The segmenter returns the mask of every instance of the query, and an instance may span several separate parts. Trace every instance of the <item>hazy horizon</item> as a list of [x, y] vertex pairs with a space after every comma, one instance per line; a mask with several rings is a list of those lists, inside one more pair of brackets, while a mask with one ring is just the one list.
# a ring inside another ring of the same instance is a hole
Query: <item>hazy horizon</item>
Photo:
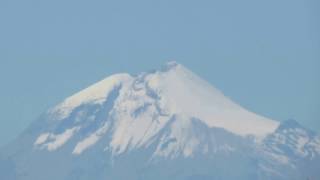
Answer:
[[93, 1], [46, 1], [32, 0], [27, 2], [21, 0], [13, 1], [5, 0], [0, 2], [0, 62], [1, 98], [0, 107], [0, 147], [9, 142], [16, 137], [45, 111], [78, 91], [114, 73], [125, 72], [133, 74], [160, 68], [166, 61], [175, 60], [184, 65], [219, 89], [227, 96], [249, 110], [272, 119], [281, 121], [293, 118], [303, 125], [315, 131], [320, 132], [320, 94], [320, 50], [319, 2], [312, 0], [301, 1], [293, 0], [260, 2], [252, 1], [202, 1], [197, 3], [190, 1], [167, 1], [155, 2], [145, 1], [105, 2], [97, 0]]

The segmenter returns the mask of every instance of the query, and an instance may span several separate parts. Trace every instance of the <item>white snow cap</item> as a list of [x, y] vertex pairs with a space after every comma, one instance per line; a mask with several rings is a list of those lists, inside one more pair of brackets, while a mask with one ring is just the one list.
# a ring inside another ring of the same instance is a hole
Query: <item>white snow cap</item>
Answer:
[[[209, 127], [223, 128], [230, 132], [240, 136], [246, 136], [251, 135], [260, 140], [270, 133], [274, 132], [279, 125], [279, 122], [263, 117], [247, 110], [235, 103], [214, 87], [183, 66], [175, 62], [169, 62], [165, 67], [160, 70], [147, 73], [143, 73], [137, 76], [132, 76], [128, 74], [117, 74], [109, 77], [83, 90], [68, 98], [51, 111], [58, 120], [69, 120], [70, 114], [79, 106], [89, 104], [102, 104], [109, 100], [114, 101], [110, 111], [108, 117], [112, 116], [113, 125], [106, 124], [93, 132], [77, 144], [72, 154], [80, 154], [87, 149], [94, 145], [106, 132], [111, 133], [112, 138], [109, 146], [114, 154], [120, 154], [131, 148], [146, 146], [152, 143], [152, 139], [166, 126], [172, 117], [181, 117], [175, 120], [182, 122], [175, 125], [180, 125], [192, 126], [192, 123], [182, 123], [195, 118], [200, 120]], [[52, 151], [64, 144], [76, 131], [69, 130], [62, 135], [52, 135], [48, 132], [39, 136], [35, 143], [36, 146], [46, 144]], [[108, 98], [115, 88], [118, 92], [117, 98], [112, 99]], [[179, 129], [175, 126], [173, 134], [178, 137], [182, 137], [186, 134], [179, 134]], [[192, 144], [185, 152], [185, 154], [191, 154], [190, 148], [196, 144]], [[54, 140], [52, 144], [44, 143], [50, 138]], [[112, 128], [112, 132], [107, 130]], [[107, 122], [108, 118], [103, 121]], [[183, 133], [189, 132], [181, 131]]]
[[[255, 135], [261, 137], [272, 132], [279, 126], [279, 122], [263, 117], [247, 110], [235, 103], [214, 87], [182, 65], [170, 60], [162, 70], [146, 74], [143, 80], [160, 98], [158, 100], [161, 106], [172, 115], [175, 114], [186, 116], [192, 118], [197, 118], [201, 120], [211, 127], [220, 127], [239, 135]], [[133, 81], [140, 77], [133, 77], [126, 73], [113, 75], [97, 83], [70, 97], [52, 110], [60, 115], [60, 120], [66, 117], [77, 107], [86, 103], [102, 103], [106, 101], [110, 92], [117, 86], [126, 84], [129, 92]]]
[[116, 74], [106, 78], [77, 93], [66, 99], [60, 104], [51, 110], [51, 113], [53, 113], [57, 114], [59, 119], [63, 119], [65, 118], [77, 107], [84, 104], [89, 103], [101, 104], [106, 101], [109, 93], [115, 88], [119, 86], [124, 82], [129, 81], [132, 77], [128, 74], [124, 73], [122, 74]]
[[214, 87], [183, 66], [175, 62], [169, 62], [164, 70], [148, 75], [146, 78], [150, 87], [158, 92], [162, 102], [169, 111], [173, 114], [180, 114], [185, 116], [197, 118], [201, 120], [211, 127], [220, 127], [239, 135], [255, 135], [259, 137], [262, 137], [269, 133], [272, 133], [279, 126], [279, 122], [260, 116], [243, 108], [239, 105], [235, 103]]

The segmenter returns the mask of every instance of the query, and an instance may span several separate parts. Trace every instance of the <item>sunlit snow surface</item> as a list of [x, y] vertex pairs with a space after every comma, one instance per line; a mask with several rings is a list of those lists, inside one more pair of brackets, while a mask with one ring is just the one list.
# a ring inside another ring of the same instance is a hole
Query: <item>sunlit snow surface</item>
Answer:
[[[49, 112], [55, 116], [57, 120], [66, 120], [77, 107], [88, 104], [102, 104], [107, 101], [110, 93], [116, 88], [121, 86], [118, 97], [114, 101], [114, 105], [108, 115], [115, 121], [112, 125], [112, 138], [110, 146], [115, 154], [119, 154], [130, 148], [145, 146], [151, 143], [153, 137], [156, 136], [169, 121], [172, 116], [176, 116], [180, 122], [175, 124], [172, 128], [173, 134], [178, 137], [177, 146], [185, 141], [182, 137], [186, 135], [187, 131], [180, 132], [180, 128], [175, 126], [187, 126], [188, 121], [193, 118], [197, 118], [209, 127], [214, 127], [223, 128], [230, 132], [243, 137], [250, 135], [260, 140], [270, 133], [274, 132], [279, 123], [246, 110], [226, 97], [222, 93], [182, 65], [171, 62], [161, 70], [148, 73], [143, 73], [134, 77], [127, 74], [119, 74], [111, 76], [68, 98]], [[80, 154], [85, 150], [96, 143], [106, 131], [103, 127], [85, 138], [77, 144], [73, 152], [75, 154]], [[195, 139], [181, 151], [185, 156], [192, 154], [193, 149], [197, 147], [197, 140]], [[46, 144], [48, 150], [54, 150], [62, 146], [66, 140], [53, 144]], [[36, 145], [42, 144], [46, 136], [49, 132], [43, 132], [36, 141]], [[172, 152], [178, 151], [174, 147], [170, 147]]]
[[66, 131], [61, 134], [59, 134], [45, 133], [40, 135], [37, 139], [35, 143], [35, 146], [42, 148], [40, 149], [45, 148], [50, 151], [53, 151], [64, 145], [74, 134], [75, 132], [79, 130], [79, 127], [75, 127], [70, 129], [64, 130]]
[[111, 76], [77, 93], [63, 101], [63, 102], [56, 107], [51, 110], [57, 117], [57, 118], [61, 120], [69, 116], [72, 111], [77, 107], [83, 104], [92, 103], [100, 104], [107, 100], [109, 94], [112, 89], [118, 86], [122, 83], [131, 80], [131, 76], [127, 74], [118, 74]]
[[160, 70], [139, 74], [135, 76], [124, 74], [113, 75], [73, 95], [48, 111], [35, 122], [11, 145], [0, 151], [0, 179], [17, 180], [40, 180], [44, 179], [53, 180], [73, 180], [90, 179], [103, 180], [107, 179], [134, 180], [151, 179], [158, 180], [169, 179], [182, 180], [235, 179], [244, 180], [251, 179], [264, 180], [268, 179], [277, 180], [290, 180], [313, 179], [320, 176], [318, 169], [320, 165], [320, 138], [316, 133], [304, 128], [293, 120], [279, 122], [258, 115], [243, 108], [224, 95], [218, 90], [181, 65], [171, 62]]

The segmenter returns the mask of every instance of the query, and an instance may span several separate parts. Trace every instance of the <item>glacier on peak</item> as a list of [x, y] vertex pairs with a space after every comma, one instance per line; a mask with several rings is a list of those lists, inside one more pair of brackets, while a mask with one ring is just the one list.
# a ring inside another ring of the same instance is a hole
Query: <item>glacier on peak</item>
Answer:
[[[209, 128], [222, 128], [238, 136], [252, 136], [259, 140], [276, 130], [279, 125], [279, 122], [260, 116], [243, 108], [225, 96], [217, 89], [205, 81], [182, 65], [175, 62], [169, 62], [160, 70], [155, 71], [134, 76], [127, 74], [119, 74], [113, 75], [71, 96], [55, 107], [50, 112], [59, 121], [72, 121], [68, 118], [75, 115], [74, 119], [81, 119], [77, 122], [77, 126], [81, 127], [84, 123], [94, 124], [96, 118], [93, 114], [89, 117], [82, 117], [86, 110], [81, 111], [82, 107], [97, 105], [101, 110], [107, 102], [109, 111], [103, 112], [105, 116], [99, 129], [92, 130], [83, 137], [77, 144], [73, 151], [73, 154], [80, 154], [87, 149], [95, 144], [107, 131], [113, 135], [109, 145], [111, 147], [113, 154], [120, 154], [126, 151], [126, 150], [150, 145], [154, 139], [166, 125], [172, 117], [178, 117], [177, 120], [181, 123], [176, 123], [173, 130], [176, 137], [187, 135], [188, 133], [184, 131], [180, 132], [178, 126], [184, 126], [188, 129], [190, 125], [189, 120], [193, 119], [197, 119], [204, 123]], [[190, 155], [195, 147], [196, 143], [183, 151], [185, 155]], [[43, 140], [44, 136], [40, 134], [36, 142]], [[73, 126], [61, 127], [70, 130]], [[187, 142], [180, 142], [184, 139], [180, 139], [177, 144]], [[107, 119], [112, 119], [112, 123], [108, 122]], [[117, 93], [111, 99], [112, 93]], [[47, 134], [51, 132], [43, 132], [43, 134]], [[179, 135], [176, 133], [185, 133]], [[104, 128], [107, 124], [108, 128]]]
[[320, 147], [320, 136], [304, 128], [294, 121], [278, 122], [258, 115], [243, 108], [224, 95], [217, 89], [183, 66], [175, 62], [170, 62], [161, 69], [133, 76], [128, 74], [119, 74], [113, 75], [71, 96], [42, 116], [35, 122], [15, 141], [0, 152], [0, 179], [25, 180], [35, 180], [46, 179], [50, 180], [109, 179], [133, 180], [150, 179], [170, 179], [183, 180], [206, 179], [254, 179], [295, 180], [319, 177]]
[[[169, 62], [162, 70], [143, 74], [143, 76], [134, 77], [128, 74], [119, 74], [111, 76], [68, 98], [62, 103], [53, 109], [53, 112], [58, 112], [61, 114], [60, 119], [66, 118], [72, 111], [76, 107], [86, 103], [101, 103], [107, 100], [108, 94], [111, 90], [117, 86], [125, 84], [130, 87], [126, 91], [130, 91], [138, 86], [138, 81], [142, 81], [145, 87], [153, 91], [155, 97], [164, 108], [172, 114], [182, 114], [191, 117], [198, 118], [206, 122], [209, 126], [216, 127], [221, 127], [240, 135], [252, 135], [263, 136], [274, 131], [279, 124], [278, 122], [255, 114], [246, 110], [237, 104], [233, 102], [221, 92], [182, 65], [175, 62]], [[245, 127], [240, 125], [245, 123]]]
[[51, 108], [50, 113], [57, 115], [57, 118], [61, 120], [65, 118], [77, 107], [83, 105], [81, 104], [91, 103], [100, 104], [107, 100], [108, 94], [115, 88], [119, 86], [123, 83], [127, 81], [130, 81], [132, 77], [128, 74], [122, 73], [124, 74], [116, 74], [108, 77], [100, 81], [81, 91], [71, 96], [66, 99], [61, 103], [52, 109]]

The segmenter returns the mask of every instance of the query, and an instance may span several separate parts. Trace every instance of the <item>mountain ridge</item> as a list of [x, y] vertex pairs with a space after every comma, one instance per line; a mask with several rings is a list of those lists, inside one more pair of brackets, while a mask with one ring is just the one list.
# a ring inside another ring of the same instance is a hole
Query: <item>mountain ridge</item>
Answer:
[[[134, 76], [124, 73], [108, 77], [71, 96], [61, 103], [51, 109], [30, 126], [16, 141], [1, 151], [0, 168], [0, 178], [11, 180], [36, 180], [45, 179], [49, 180], [112, 179], [140, 180], [145, 179], [170, 179], [185, 180], [201, 178], [206, 179], [262, 179], [288, 180], [319, 176], [314, 166], [318, 166], [320, 162], [320, 139], [318, 135], [303, 127], [294, 121], [278, 122], [255, 114], [243, 108], [225, 96], [221, 92], [181, 65], [175, 62], [170, 62], [160, 70], [144, 73]], [[229, 172], [228, 168], [234, 170]]]

